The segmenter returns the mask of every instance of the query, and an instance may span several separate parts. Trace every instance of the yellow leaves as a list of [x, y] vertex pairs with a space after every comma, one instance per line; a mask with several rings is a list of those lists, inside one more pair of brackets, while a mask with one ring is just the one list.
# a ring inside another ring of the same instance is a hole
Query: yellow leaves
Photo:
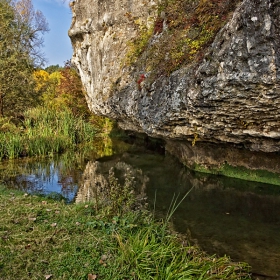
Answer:
[[154, 19], [151, 17], [149, 17], [147, 24], [143, 22], [143, 20], [139, 18], [139, 19], [134, 20], [135, 26], [136, 24], [138, 31], [138, 37], [132, 40], [127, 43], [128, 47], [128, 50], [124, 63], [130, 65], [134, 63], [137, 59], [143, 52], [151, 37], [152, 36], [154, 27], [153, 28], [154, 23]]
[[59, 84], [62, 77], [61, 73], [58, 71], [53, 72], [52, 74], [50, 74], [49, 78], [51, 81], [56, 83]]
[[47, 81], [49, 77], [49, 75], [46, 71], [42, 70], [36, 70], [34, 73], [34, 77], [39, 80], [41, 79], [45, 81]]
[[194, 133], [194, 138], [192, 142], [192, 146], [196, 146], [195, 145], [199, 137], [197, 133]]
[[31, 13], [33, 9], [32, 1], [30, 0], [21, 0], [16, 2], [15, 7], [18, 14], [21, 18], [22, 21], [27, 23], [31, 21], [32, 19], [32, 13]]
[[60, 84], [62, 75], [61, 74], [59, 71], [56, 71], [54, 72], [48, 76], [48, 80], [45, 88], [42, 94], [42, 98], [45, 104], [52, 106], [55, 102], [55, 100], [57, 97], [57, 91], [58, 87]]
[[61, 76], [62, 76], [60, 72], [57, 71], [50, 74], [47, 72], [43, 70], [37, 70], [33, 73], [33, 77], [34, 79], [36, 84], [35, 88], [36, 92], [42, 91], [47, 92], [51, 91], [55, 91], [57, 86], [60, 84]]
[[36, 83], [35, 89], [37, 93], [38, 92], [42, 89], [46, 87], [47, 83], [49, 82], [50, 76], [46, 71], [42, 70], [36, 70], [33, 74], [34, 79]]

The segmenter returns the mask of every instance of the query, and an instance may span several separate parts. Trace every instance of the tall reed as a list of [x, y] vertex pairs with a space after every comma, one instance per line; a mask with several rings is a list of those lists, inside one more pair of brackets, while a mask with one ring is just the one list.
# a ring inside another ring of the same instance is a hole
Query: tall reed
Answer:
[[11, 159], [20, 157], [21, 156], [44, 156], [62, 152], [68, 149], [72, 149], [76, 148], [78, 144], [86, 142], [91, 142], [94, 138], [96, 130], [90, 123], [88, 123], [80, 117], [75, 117], [71, 111], [65, 108], [61, 110], [56, 110], [45, 107], [37, 107], [24, 112], [23, 130], [18, 129], [11, 131], [4, 130], [0, 128], [0, 159], [7, 158]]

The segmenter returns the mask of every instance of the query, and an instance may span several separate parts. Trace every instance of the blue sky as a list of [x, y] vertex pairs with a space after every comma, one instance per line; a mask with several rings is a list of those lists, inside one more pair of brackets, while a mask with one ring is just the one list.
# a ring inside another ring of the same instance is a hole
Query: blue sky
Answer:
[[69, 1], [57, 0], [33, 0], [33, 5], [35, 10], [41, 10], [48, 22], [50, 31], [44, 34], [44, 46], [42, 50], [45, 54], [45, 56], [48, 61], [45, 66], [54, 65], [58, 64], [63, 67], [65, 61], [71, 59], [72, 53], [72, 48], [68, 34], [68, 30], [71, 24], [71, 11], [68, 5]]

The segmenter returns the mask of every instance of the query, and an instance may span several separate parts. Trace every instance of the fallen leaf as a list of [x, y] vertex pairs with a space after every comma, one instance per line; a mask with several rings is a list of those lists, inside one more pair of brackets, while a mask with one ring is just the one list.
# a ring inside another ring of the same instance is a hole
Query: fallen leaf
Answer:
[[79, 222], [75, 222], [77, 223], [75, 224], [79, 226], [81, 224]]
[[46, 209], [47, 212], [51, 212], [53, 210], [51, 209]]
[[53, 274], [48, 274], [50, 275], [45, 275], [45, 278], [46, 280], [51, 279], [52, 275]]
[[85, 208], [88, 208], [89, 206], [90, 205], [85, 205]]
[[88, 280], [93, 280], [97, 279], [97, 275], [95, 274], [88, 274]]
[[35, 216], [34, 218], [28, 218], [29, 221], [36, 221], [36, 220]]
[[9, 238], [8, 235], [7, 235], [0, 237], [4, 240], [7, 240]]
[[42, 201], [43, 206], [44, 205], [47, 204], [47, 201]]
[[28, 196], [28, 193], [24, 193], [24, 197]]
[[59, 214], [60, 212], [61, 211], [57, 210], [56, 209], [55, 214]]
[[108, 256], [107, 258], [107, 254], [106, 256], [105, 254], [101, 256], [101, 260], [103, 261], [107, 260]]
[[52, 227], [56, 227], [57, 225], [57, 223], [52, 223], [51, 225]]

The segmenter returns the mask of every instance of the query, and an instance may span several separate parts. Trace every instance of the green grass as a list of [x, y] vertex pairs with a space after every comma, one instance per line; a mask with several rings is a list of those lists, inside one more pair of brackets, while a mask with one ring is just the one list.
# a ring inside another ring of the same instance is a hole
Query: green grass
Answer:
[[97, 130], [91, 123], [87, 122], [80, 117], [75, 117], [69, 109], [56, 110], [42, 107], [38, 107], [29, 110], [24, 113], [24, 120], [21, 127], [16, 127], [6, 119], [3, 125], [0, 121], [0, 160], [5, 158], [12, 159], [24, 156], [45, 156], [63, 152], [70, 149], [76, 149], [78, 145], [92, 142], [96, 134]]
[[[248, 270], [248, 265], [240, 263], [232, 263], [228, 257], [219, 258], [214, 256], [208, 256], [195, 246], [183, 246], [178, 237], [170, 233], [166, 225], [161, 222], [155, 222], [146, 211], [117, 211], [115, 215], [105, 207], [98, 209], [93, 203], [81, 204], [68, 204], [48, 198], [16, 192], [12, 193], [1, 187], [0, 192], [0, 213], [1, 217], [0, 230], [0, 279], [48, 279], [52, 274], [51, 279], [179, 279], [251, 279]], [[122, 199], [120, 203], [125, 203]]]

